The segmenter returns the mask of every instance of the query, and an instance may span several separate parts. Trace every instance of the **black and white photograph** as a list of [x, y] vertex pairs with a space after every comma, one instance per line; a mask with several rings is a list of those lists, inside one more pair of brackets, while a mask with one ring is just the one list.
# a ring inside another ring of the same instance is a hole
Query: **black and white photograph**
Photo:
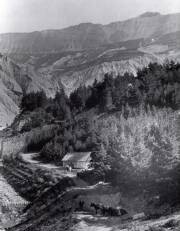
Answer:
[[0, 0], [0, 231], [180, 231], [180, 0]]

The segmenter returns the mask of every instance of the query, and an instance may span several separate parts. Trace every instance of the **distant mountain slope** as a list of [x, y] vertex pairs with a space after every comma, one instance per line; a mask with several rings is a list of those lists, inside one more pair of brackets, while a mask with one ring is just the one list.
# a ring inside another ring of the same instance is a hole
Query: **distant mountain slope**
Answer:
[[87, 23], [85, 23], [63, 29], [57, 30], [52, 30], [38, 31], [30, 33], [18, 33], [0, 34], [0, 51], [10, 53], [14, 52], [19, 53], [35, 53], [40, 52], [44, 53], [55, 52], [65, 50], [79, 50], [92, 48], [96, 48], [105, 44], [138, 39], [155, 38], [162, 36], [166, 34], [172, 33], [180, 31], [180, 13], [178, 14], [163, 15], [156, 13], [148, 12], [135, 18], [120, 22], [116, 22], [106, 25]]

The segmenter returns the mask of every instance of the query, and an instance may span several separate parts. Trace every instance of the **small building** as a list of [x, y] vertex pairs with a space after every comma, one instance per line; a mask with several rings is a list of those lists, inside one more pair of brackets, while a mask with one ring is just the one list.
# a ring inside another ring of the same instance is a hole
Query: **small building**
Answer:
[[64, 156], [62, 160], [63, 164], [63, 168], [64, 167], [70, 166], [73, 169], [88, 169], [91, 159], [91, 152], [75, 152], [71, 153], [68, 153]]

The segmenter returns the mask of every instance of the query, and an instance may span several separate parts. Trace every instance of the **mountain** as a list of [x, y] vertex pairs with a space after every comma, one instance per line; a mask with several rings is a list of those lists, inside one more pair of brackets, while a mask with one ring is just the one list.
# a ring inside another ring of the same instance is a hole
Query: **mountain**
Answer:
[[176, 14], [164, 15], [154, 12], [146, 12], [138, 17], [120, 22], [116, 22], [105, 25], [85, 23], [59, 30], [50, 30], [28, 33], [12, 33], [0, 35], [0, 52], [4, 55], [0, 57], [0, 75], [1, 87], [0, 98], [1, 112], [0, 117], [2, 126], [11, 121], [18, 112], [18, 107], [22, 94], [43, 89], [49, 97], [53, 97], [56, 92], [64, 88], [68, 95], [75, 89], [81, 85], [91, 85], [95, 79], [102, 81], [105, 73], [111, 72], [115, 75], [122, 74], [129, 72], [136, 74], [138, 69], [148, 65], [151, 62], [163, 63], [167, 59], [180, 60], [180, 13]]
[[151, 38], [155, 38], [161, 36], [165, 34], [172, 33], [180, 31], [180, 13], [176, 14], [164, 15], [157, 13], [148, 12], [137, 17], [124, 21], [111, 23], [106, 25], [87, 23], [80, 24], [76, 26], [72, 26], [64, 29], [57, 30], [53, 30], [37, 31], [30, 33], [16, 33], [0, 34], [0, 48], [1, 52], [5, 52], [10, 53], [14, 52], [17, 53], [43, 53], [56, 52], [64, 50], [70, 50], [72, 51], [85, 49], [96, 48], [102, 45], [110, 43], [110, 44], [130, 40]]

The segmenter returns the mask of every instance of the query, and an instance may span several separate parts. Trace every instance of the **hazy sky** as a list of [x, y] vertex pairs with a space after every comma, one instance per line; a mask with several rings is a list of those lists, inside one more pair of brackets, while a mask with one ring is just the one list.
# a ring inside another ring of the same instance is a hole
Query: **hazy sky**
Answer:
[[84, 22], [89, 22], [106, 24], [110, 22], [123, 20], [132, 17], [136, 16], [143, 13], [147, 11], [157, 11], [164, 14], [171, 13], [180, 12], [180, 0], [0, 0], [0, 33], [11, 32], [26, 32], [38, 30], [51, 29], [57, 29], [77, 24]]

